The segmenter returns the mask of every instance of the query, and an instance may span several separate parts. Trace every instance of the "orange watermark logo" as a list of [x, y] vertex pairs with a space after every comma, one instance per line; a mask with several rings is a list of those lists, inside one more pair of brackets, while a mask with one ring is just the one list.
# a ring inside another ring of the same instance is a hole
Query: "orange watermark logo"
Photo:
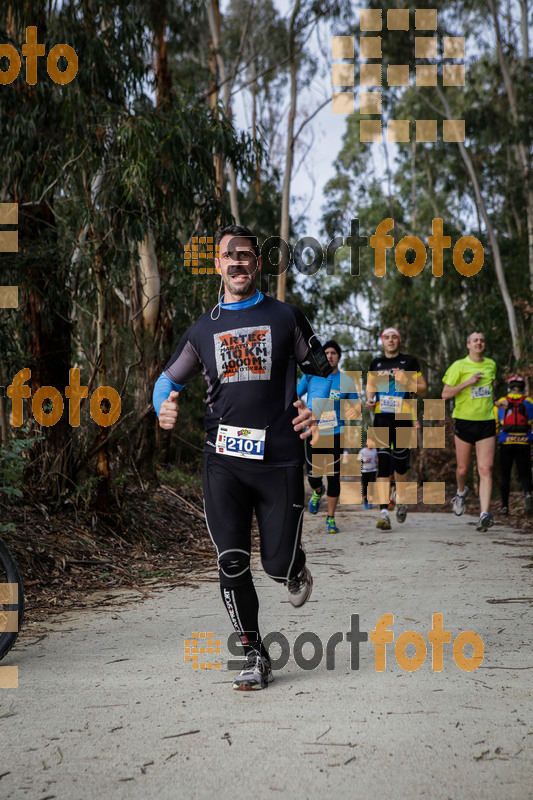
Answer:
[[[0, 583], [0, 636], [6, 633], [16, 633], [18, 630], [18, 587], [17, 583]], [[8, 688], [18, 688], [18, 666], [0, 666], [0, 689]], [[8, 607], [7, 611], [4, 606]]]
[[[406, 672], [414, 672], [420, 669], [426, 661], [429, 646], [431, 646], [431, 669], [435, 672], [442, 672], [446, 661], [451, 662], [445, 645], [451, 645], [451, 655], [456, 666], [463, 672], [472, 672], [479, 668], [484, 658], [484, 644], [482, 639], [475, 631], [461, 631], [452, 641], [452, 631], [444, 629], [443, 614], [433, 612], [431, 629], [427, 633], [427, 643], [422, 634], [412, 630], [402, 632], [396, 639], [393, 650], [387, 646], [394, 643], [394, 634], [391, 628], [394, 624], [394, 614], [386, 613], [381, 616], [372, 631], [368, 632], [360, 629], [360, 619], [358, 614], [350, 614], [350, 629], [344, 633], [339, 631], [332, 634], [325, 643], [315, 632], [305, 631], [298, 635], [291, 646], [286, 636], [280, 632], [270, 632], [262, 638], [262, 642], [269, 655], [273, 671], [283, 669], [287, 664], [291, 655], [299, 668], [308, 671], [318, 668], [325, 656], [325, 667], [329, 672], [335, 669], [337, 647], [344, 642], [349, 644], [351, 670], [360, 670], [360, 645], [369, 642], [374, 646], [374, 668], [376, 672], [384, 672], [387, 667], [387, 654], [394, 652], [396, 664]], [[248, 639], [246, 632], [234, 632], [229, 636], [227, 644], [229, 653], [236, 658], [227, 660], [226, 669], [231, 670], [241, 669], [243, 653], [242, 642]], [[189, 640], [185, 640], [185, 661], [193, 660]], [[207, 648], [197, 647], [197, 638], [191, 641], [200, 654]], [[213, 634], [192, 634], [197, 637], [213, 636]], [[200, 668], [213, 668], [213, 666], [199, 664]], [[193, 661], [192, 667], [199, 668]]]
[[[360, 142], [382, 142], [382, 41], [379, 33], [383, 28], [383, 14], [381, 9], [360, 9], [360, 30], [366, 34], [359, 39], [361, 63], [359, 69], [359, 114], [375, 118], [360, 120]], [[437, 9], [417, 8], [414, 15], [415, 33], [415, 58], [418, 62], [415, 67], [415, 86], [420, 87], [436, 87], [438, 83], [438, 37], [431, 32], [437, 32], [438, 13]], [[337, 62], [332, 64], [332, 84], [337, 90], [332, 92], [332, 113], [345, 115], [355, 113], [355, 92], [348, 87], [355, 87], [355, 38], [351, 36], [332, 36], [332, 57]], [[461, 87], [465, 85], [465, 37], [443, 36], [442, 41], [442, 56], [448, 63], [442, 64], [442, 86], [447, 87]], [[389, 87], [409, 87], [411, 78], [409, 64], [387, 66], [386, 82]], [[410, 9], [388, 9], [386, 19], [386, 26], [389, 31], [410, 31]], [[446, 142], [463, 142], [465, 138], [465, 119], [444, 119], [441, 138]], [[393, 120], [387, 122], [387, 141], [392, 142], [411, 142], [410, 120]], [[415, 136], [417, 142], [437, 142], [438, 124], [436, 119], [429, 120], [415, 119]]]
[[[56, 83], [62, 85], [68, 84], [76, 77], [78, 70], [78, 57], [76, 51], [70, 46], [66, 44], [55, 44], [48, 53], [46, 65], [49, 77]], [[45, 55], [45, 46], [37, 42], [37, 26], [28, 26], [26, 30], [26, 42], [21, 46], [22, 54], [26, 59], [26, 82], [34, 86], [37, 82], [37, 58]], [[9, 65], [7, 69], [0, 68], [0, 84], [7, 85], [12, 83], [19, 75], [21, 67], [21, 59], [15, 47], [9, 44], [0, 44], [0, 58], [5, 57], [8, 61]], [[58, 62], [61, 57], [66, 58], [67, 66], [63, 71], [58, 68]]]
[[[38, 424], [47, 427], [55, 425], [62, 416], [64, 408], [63, 398], [58, 390], [52, 386], [42, 386], [34, 393], [31, 404], [33, 415]], [[97, 388], [92, 394], [90, 400], [90, 412], [93, 419], [98, 425], [105, 427], [113, 425], [119, 418], [121, 411], [121, 399], [119, 393], [112, 387], [103, 385]], [[31, 396], [31, 388], [25, 384], [32, 377], [30, 368], [24, 368], [15, 375], [12, 382], [7, 388], [7, 395], [12, 401], [12, 417], [11, 424], [15, 427], [20, 427], [23, 423], [23, 399]], [[69, 382], [64, 391], [65, 397], [69, 399], [69, 422], [71, 426], [76, 427], [80, 426], [80, 410], [81, 400], [88, 397], [88, 387], [80, 384], [80, 371], [77, 367], [69, 370]], [[47, 399], [49, 407], [45, 410], [42, 405]], [[101, 405], [104, 401], [108, 411], [103, 411]]]
[[[18, 203], [0, 203], [0, 226], [14, 226], [18, 225]], [[10, 229], [6, 230], [0, 228], [0, 252], [18, 252], [18, 231]], [[14, 285], [8, 286], [0, 286], [0, 308], [18, 308], [18, 286]]]
[[[423, 241], [418, 237], [410, 235], [400, 239], [394, 249], [394, 237], [390, 235], [394, 228], [394, 219], [388, 218], [379, 223], [374, 234], [369, 237], [360, 234], [359, 218], [351, 219], [349, 236], [337, 236], [324, 247], [316, 238], [309, 236], [302, 237], [293, 247], [279, 236], [272, 236], [265, 240], [260, 248], [263, 264], [276, 269], [275, 279], [279, 274], [279, 266], [281, 251], [285, 256], [284, 269], [288, 270], [292, 263], [300, 273], [306, 276], [314, 276], [325, 266], [327, 275], [335, 274], [335, 254], [342, 248], [350, 248], [350, 275], [360, 276], [360, 247], [370, 247], [374, 252], [374, 272], [377, 277], [385, 277], [387, 268], [386, 259], [388, 249], [393, 249], [394, 261], [398, 270], [407, 277], [416, 277], [424, 270], [428, 257], [428, 251]], [[452, 256], [455, 269], [464, 277], [472, 277], [480, 271], [484, 263], [484, 249], [482, 243], [474, 236], [462, 236], [453, 244]], [[199, 267], [202, 259], [220, 258], [219, 245], [213, 245], [213, 236], [193, 237], [191, 245], [185, 245], [184, 266], [191, 268], [192, 275], [205, 274], [214, 274], [215, 270], [212, 264]], [[444, 233], [444, 223], [442, 218], [433, 218], [432, 231], [426, 240], [431, 253], [431, 271], [433, 277], [442, 277], [444, 272], [444, 251], [452, 248], [452, 238]], [[413, 251], [415, 260], [407, 261], [407, 251]], [[470, 261], [465, 260], [465, 251], [471, 251], [472, 257]]]
[[201, 237], [191, 237], [191, 244], [185, 244], [184, 249], [184, 267], [191, 267], [191, 272], [193, 275], [202, 274], [214, 274], [215, 271], [213, 266], [201, 265], [203, 260], [212, 260], [220, 257], [220, 245], [214, 245], [214, 237], [210, 236], [203, 236]]
[[212, 632], [192, 632], [191, 639], [186, 639], [184, 643], [184, 662], [190, 662], [192, 669], [221, 669], [222, 662], [207, 661], [206, 656], [212, 655], [221, 654], [221, 639], [214, 640]]

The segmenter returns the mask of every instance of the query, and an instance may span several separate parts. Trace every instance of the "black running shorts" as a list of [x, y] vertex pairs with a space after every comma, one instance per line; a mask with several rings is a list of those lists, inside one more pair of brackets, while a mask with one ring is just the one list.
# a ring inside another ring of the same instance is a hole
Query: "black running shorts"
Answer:
[[469, 420], [455, 419], [455, 435], [461, 440], [473, 445], [478, 441], [488, 438], [495, 437], [496, 433], [496, 425], [495, 420], [473, 421]]
[[281, 582], [299, 573], [305, 564], [305, 556], [300, 546], [304, 498], [304, 481], [301, 467], [274, 467], [244, 459], [211, 453], [203, 455], [203, 490], [207, 527], [216, 548], [220, 567], [224, 573], [223, 565], [231, 554], [231, 559], [241, 562], [244, 570], [251, 551], [251, 532], [252, 516], [255, 511], [260, 534], [260, 552], [264, 570], [270, 577]]

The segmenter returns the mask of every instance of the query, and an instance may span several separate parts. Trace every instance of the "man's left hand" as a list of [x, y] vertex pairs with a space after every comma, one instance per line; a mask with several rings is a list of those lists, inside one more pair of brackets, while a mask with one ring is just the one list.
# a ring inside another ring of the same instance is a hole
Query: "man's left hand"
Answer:
[[312, 410], [305, 405], [302, 400], [298, 400], [293, 404], [299, 412], [298, 416], [291, 421], [296, 432], [302, 431], [300, 434], [300, 438], [305, 439], [312, 435], [313, 429], [313, 425], [316, 425], [316, 421], [313, 416]]

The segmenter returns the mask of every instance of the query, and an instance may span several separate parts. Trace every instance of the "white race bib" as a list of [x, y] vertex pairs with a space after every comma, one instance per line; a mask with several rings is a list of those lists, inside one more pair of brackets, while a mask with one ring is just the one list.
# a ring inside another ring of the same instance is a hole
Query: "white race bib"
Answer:
[[380, 412], [393, 413], [401, 413], [403, 398], [395, 396], [381, 395], [379, 398]]
[[490, 385], [486, 385], [479, 387], [471, 387], [471, 399], [486, 398], [491, 398], [491, 389]]
[[216, 448], [217, 453], [244, 458], [259, 460], [264, 459], [264, 451], [266, 430], [224, 425], [220, 424], [217, 431]]

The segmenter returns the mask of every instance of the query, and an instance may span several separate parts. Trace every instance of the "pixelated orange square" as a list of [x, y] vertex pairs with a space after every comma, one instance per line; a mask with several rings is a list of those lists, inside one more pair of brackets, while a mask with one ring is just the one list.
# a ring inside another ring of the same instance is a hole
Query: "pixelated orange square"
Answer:
[[335, 470], [334, 462], [330, 454], [312, 452], [312, 476], [322, 476], [333, 475]]
[[15, 286], [0, 286], [0, 308], [18, 308], [19, 302], [18, 286], [14, 285]]
[[441, 399], [424, 399], [423, 416], [424, 420], [445, 420], [445, 400]]
[[18, 610], [10, 610], [6, 612], [4, 611], [0, 616], [0, 634], [6, 633], [17, 632], [18, 630]]
[[394, 377], [394, 387], [397, 392], [416, 392], [417, 379], [416, 370], [401, 370], [401, 379]]
[[337, 86], [354, 86], [355, 80], [354, 64], [332, 64], [332, 85]]
[[390, 65], [387, 69], [387, 82], [389, 86], [409, 86], [409, 65]]
[[343, 393], [351, 393], [355, 392], [360, 394], [362, 390], [362, 372], [359, 370], [347, 370], [341, 372], [340, 379], [340, 391]]
[[389, 503], [390, 487], [388, 480], [383, 481], [368, 482], [368, 496], [372, 498], [372, 502], [380, 505]]
[[409, 142], [409, 120], [389, 120], [387, 127], [387, 138], [389, 142]]
[[417, 485], [416, 481], [396, 481], [396, 500], [397, 504], [411, 504], [415, 505], [417, 502]]
[[437, 37], [425, 37], [417, 36], [415, 39], [415, 58], [435, 59], [438, 57], [437, 48]]
[[448, 142], [465, 142], [465, 120], [443, 120], [443, 141]]
[[443, 425], [438, 427], [424, 427], [423, 432], [423, 448], [445, 448], [445, 429]]
[[0, 583], [0, 604], [6, 604], [4, 605], [14, 604], [18, 604], [18, 583]]
[[332, 92], [332, 114], [355, 114], [355, 96], [353, 92]]
[[340, 472], [341, 476], [357, 477], [361, 475], [361, 463], [357, 454], [343, 454], [340, 467]]
[[437, 142], [437, 120], [416, 120], [416, 142]]
[[354, 36], [332, 36], [332, 57], [340, 59], [354, 59]]
[[340, 400], [340, 411], [342, 420], [349, 421], [356, 421], [362, 418], [361, 402], [357, 400], [347, 400]]
[[409, 9], [389, 9], [387, 12], [387, 28], [390, 30], [409, 30]]
[[18, 231], [10, 231], [0, 230], [0, 252], [11, 252], [15, 253], [18, 252]]
[[423, 504], [443, 504], [445, 501], [445, 482], [433, 481], [423, 482]]
[[360, 38], [360, 59], [376, 59], [382, 57], [381, 37], [370, 37], [366, 36]]
[[465, 64], [459, 65], [443, 65], [443, 86], [465, 86]]
[[437, 65], [416, 65], [416, 86], [437, 86]]
[[417, 415], [417, 398], [410, 398], [408, 399], [403, 399], [401, 403], [401, 409], [395, 412], [395, 419], [400, 420], [408, 420], [412, 422], [416, 421]]
[[437, 30], [437, 9], [415, 9], [415, 30]]
[[444, 58], [459, 59], [465, 58], [465, 37], [443, 37], [443, 54]]
[[344, 449], [357, 449], [361, 447], [362, 435], [362, 430], [360, 426], [354, 425], [346, 425], [342, 427], [340, 435], [340, 446]]
[[18, 666], [0, 666], [0, 689], [7, 689], [18, 688]]
[[381, 71], [382, 69], [381, 64], [360, 64], [360, 85], [365, 87], [376, 86], [381, 86], [382, 80]]
[[396, 448], [401, 449], [406, 448], [413, 449], [417, 449], [417, 430], [413, 427], [401, 427], [396, 429]]
[[0, 225], [18, 225], [18, 203], [0, 203]]
[[364, 143], [377, 142], [382, 142], [382, 129], [381, 120], [360, 120], [360, 141]]
[[378, 91], [372, 92], [368, 92], [360, 91], [359, 95], [360, 103], [360, 114], [382, 114], [382, 93]]
[[378, 426], [368, 426], [367, 438], [373, 440], [375, 448], [388, 448], [390, 443], [389, 438], [389, 428], [385, 426], [384, 427]]
[[348, 505], [361, 504], [362, 500], [362, 488], [360, 482], [351, 482], [341, 481], [340, 488], [339, 505]]
[[360, 29], [363, 31], [377, 31], [382, 29], [382, 12], [378, 9], [360, 9]]

